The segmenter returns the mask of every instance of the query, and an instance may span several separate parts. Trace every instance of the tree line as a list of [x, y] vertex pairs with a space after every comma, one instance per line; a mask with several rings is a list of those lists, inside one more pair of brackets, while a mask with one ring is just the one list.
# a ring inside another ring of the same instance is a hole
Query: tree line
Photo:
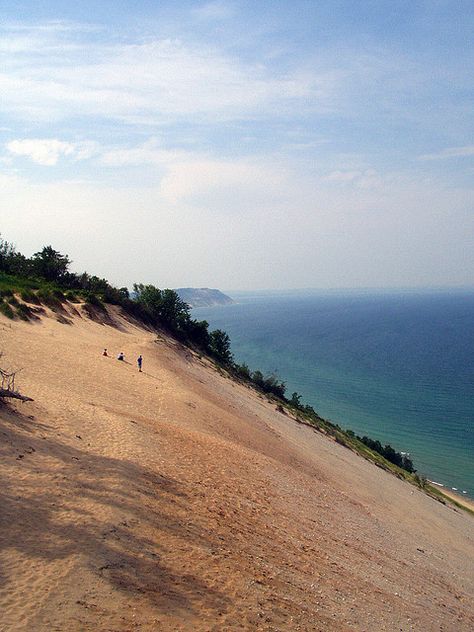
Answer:
[[204, 320], [200, 321], [192, 318], [190, 306], [180, 299], [179, 295], [172, 289], [160, 289], [152, 285], [134, 284], [132, 294], [126, 287], [116, 288], [105, 279], [85, 272], [79, 274], [70, 271], [71, 260], [68, 255], [62, 254], [49, 245], [44, 247], [29, 258], [16, 250], [15, 246], [0, 237], [0, 272], [17, 277], [30, 279], [33, 285], [36, 280], [40, 285], [46, 283], [64, 291], [66, 298], [71, 297], [74, 292], [79, 294], [91, 304], [100, 307], [102, 302], [119, 305], [132, 315], [149, 325], [163, 327], [179, 339], [195, 345], [223, 363], [231, 363], [230, 340], [227, 334], [221, 330], [209, 331], [209, 324]]

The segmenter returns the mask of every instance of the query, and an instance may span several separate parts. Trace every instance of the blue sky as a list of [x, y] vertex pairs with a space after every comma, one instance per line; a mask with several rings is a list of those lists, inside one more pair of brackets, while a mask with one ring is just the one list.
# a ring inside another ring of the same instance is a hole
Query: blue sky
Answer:
[[161, 286], [212, 286], [230, 289], [329, 287], [472, 286], [474, 227], [474, 45], [474, 4], [462, 1], [333, 1], [91, 2], [0, 2], [0, 231], [28, 255], [48, 243], [72, 257], [75, 269], [98, 273], [121, 285], [143, 280]]

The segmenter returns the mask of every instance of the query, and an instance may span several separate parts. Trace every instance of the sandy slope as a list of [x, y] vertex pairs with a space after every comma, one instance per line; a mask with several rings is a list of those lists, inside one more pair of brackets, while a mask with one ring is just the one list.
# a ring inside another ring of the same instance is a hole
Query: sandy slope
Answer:
[[[49, 317], [36, 324], [0, 320], [0, 346], [10, 364], [24, 368], [19, 378], [22, 390], [36, 401], [0, 409], [0, 631], [99, 630], [339, 630], [474, 630], [474, 518], [438, 503], [323, 436], [277, 412], [273, 406], [244, 386], [236, 385], [179, 345], [126, 322], [116, 315], [117, 328], [78, 317], [69, 325]], [[100, 355], [104, 346], [115, 354], [123, 350], [131, 365]], [[134, 361], [140, 352], [144, 357], [144, 373], [139, 374]]]

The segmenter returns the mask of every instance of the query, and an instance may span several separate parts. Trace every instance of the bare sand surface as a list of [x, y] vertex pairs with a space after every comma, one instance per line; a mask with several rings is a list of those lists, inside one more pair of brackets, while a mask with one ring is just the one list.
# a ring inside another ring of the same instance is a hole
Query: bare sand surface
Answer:
[[[107, 324], [64, 313], [61, 323], [51, 314], [32, 324], [0, 318], [0, 349], [4, 351], [3, 363], [24, 369], [18, 376], [19, 387], [35, 401], [0, 407], [0, 630], [7, 632], [168, 630], [185, 631], [283, 630], [466, 631], [474, 630], [474, 520], [471, 515], [440, 503], [308, 427], [283, 414], [258, 394], [220, 374], [207, 362], [171, 340], [126, 321], [116, 310]], [[135, 361], [140, 352], [144, 358], [143, 373], [138, 372]], [[117, 362], [115, 355], [123, 350], [127, 363]], [[102, 357], [104, 346], [113, 356]]]

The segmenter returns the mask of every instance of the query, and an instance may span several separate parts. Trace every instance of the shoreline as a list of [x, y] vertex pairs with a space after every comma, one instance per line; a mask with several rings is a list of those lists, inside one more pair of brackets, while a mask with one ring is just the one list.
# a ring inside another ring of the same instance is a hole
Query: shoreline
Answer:
[[[444, 487], [440, 487], [439, 484], [434, 484], [434, 488], [440, 492], [440, 494], [455, 502], [464, 507], [470, 511], [474, 513], [474, 500], [467, 496], [463, 496], [451, 490]], [[431, 485], [433, 485], [433, 481], [429, 481]]]

